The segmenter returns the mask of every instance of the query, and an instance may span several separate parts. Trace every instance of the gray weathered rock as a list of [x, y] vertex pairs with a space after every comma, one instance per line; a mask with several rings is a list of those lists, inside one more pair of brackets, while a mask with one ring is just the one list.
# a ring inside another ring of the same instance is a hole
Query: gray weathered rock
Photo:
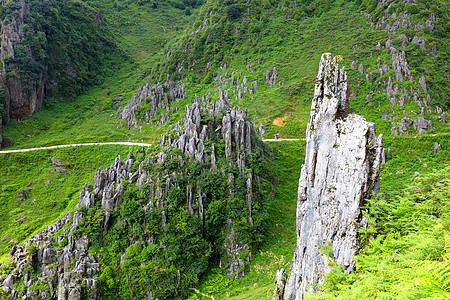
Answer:
[[51, 157], [52, 165], [54, 169], [49, 170], [49, 172], [57, 172], [62, 174], [67, 175], [71, 174], [71, 172], [64, 168], [70, 168], [71, 166], [60, 159], [56, 157]]
[[[323, 283], [324, 276], [330, 269], [328, 262], [331, 259], [341, 266], [342, 271], [349, 272], [353, 269], [355, 263], [353, 258], [357, 250], [357, 228], [367, 226], [360, 208], [366, 198], [370, 198], [372, 190], [377, 192], [382, 152], [382, 136], [376, 137], [374, 124], [366, 121], [362, 116], [348, 115], [347, 80], [346, 73], [339, 68], [334, 57], [328, 53], [322, 55], [315, 87], [315, 93], [312, 103], [310, 119], [307, 127], [306, 138], [307, 142], [305, 163], [302, 167], [299, 183], [297, 211], [297, 247], [292, 261], [291, 272], [284, 291], [284, 299], [303, 299], [308, 291], [318, 292], [316, 285]], [[321, 247], [330, 247], [331, 257], [321, 253]]]
[[445, 116], [445, 112], [441, 112], [443, 113], [438, 117], [439, 121], [441, 124], [445, 124], [446, 120]]
[[93, 189], [92, 185], [86, 183], [80, 193], [80, 198], [79, 202], [77, 206], [79, 207], [84, 206], [87, 208], [93, 208], [95, 204], [94, 195], [94, 194], [90, 193], [94, 190]]
[[284, 287], [286, 283], [287, 277], [287, 275], [284, 269], [285, 268], [281, 268], [283, 269], [277, 270], [276, 276], [275, 287], [273, 294], [273, 300], [282, 300], [284, 295]]
[[20, 202], [22, 202], [27, 199], [31, 197], [30, 196], [27, 191], [26, 191], [22, 189], [20, 189], [17, 193], [17, 195], [19, 199]]
[[433, 150], [434, 154], [439, 154], [442, 149], [442, 147], [439, 143], [435, 142], [434, 144], [434, 148]]
[[430, 130], [433, 129], [432, 121], [431, 120], [427, 120], [422, 117], [418, 117], [413, 123], [414, 128], [416, 129], [419, 134], [426, 133], [426, 130]]
[[364, 67], [362, 63], [361, 63], [358, 68], [358, 70], [361, 76], [362, 74], [363, 76], [364, 71]]
[[425, 77], [422, 75], [419, 80], [419, 83], [425, 95], [426, 93], [427, 95], [427, 90]]
[[278, 75], [276, 67], [274, 66], [272, 70], [272, 72], [268, 71], [267, 71], [265, 79], [267, 84], [271, 86], [269, 87], [274, 87], [276, 84], [277, 77]]
[[64, 168], [60, 167], [55, 167], [55, 169], [54, 170], [59, 173], [66, 175], [68, 175], [72, 173], [68, 170]]
[[[168, 80], [162, 85], [148, 84], [140, 87], [138, 93], [134, 94], [129, 103], [129, 104], [122, 108], [120, 106], [117, 110], [117, 118], [126, 120], [128, 124], [128, 128], [132, 128], [136, 129], [140, 126], [144, 124], [142, 120], [136, 118], [136, 114], [138, 111], [140, 106], [144, 104], [148, 104], [148, 109], [145, 113], [144, 123], [150, 125], [155, 123], [160, 126], [169, 120], [170, 116], [169, 112], [176, 112], [178, 108], [172, 107], [172, 111], [170, 108], [172, 104], [176, 103], [185, 98], [185, 86], [183, 82], [175, 82]], [[160, 109], [168, 112], [166, 113], [159, 113]]]

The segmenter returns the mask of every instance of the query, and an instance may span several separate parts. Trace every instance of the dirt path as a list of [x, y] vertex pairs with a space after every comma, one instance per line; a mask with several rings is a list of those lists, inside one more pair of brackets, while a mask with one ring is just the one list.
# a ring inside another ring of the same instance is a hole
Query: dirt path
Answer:
[[[271, 142], [286, 141], [298, 141], [301, 139], [295, 138], [282, 138], [278, 139], [263, 139], [264, 142]], [[306, 139], [302, 139], [300, 140], [304, 140]]]
[[276, 118], [272, 121], [273, 125], [279, 126], [280, 127], [284, 127], [286, 125], [284, 121], [288, 118], [288, 115], [283, 115], [285, 116]]
[[[52, 149], [70, 147], [84, 146], [101, 145], [118, 145], [139, 146], [148, 147], [153, 144], [147, 143], [123, 142], [105, 142], [103, 143], [88, 143], [76, 144], [58, 145], [45, 147], [33, 148], [13, 150], [0, 150], [0, 154], [3, 153], [7, 154], [8, 153], [13, 153], [33, 151], [41, 150], [46, 149]], [[296, 141], [305, 140], [303, 137], [302, 139], [296, 138], [281, 138], [279, 139], [263, 139], [264, 142], [292, 141]], [[402, 135], [401, 138], [419, 138], [418, 136], [414, 136]], [[429, 136], [450, 135], [449, 133], [441, 133], [439, 134], [432, 134]], [[393, 137], [384, 137], [387, 138], [398, 138], [398, 136]]]
[[102, 143], [89, 143], [75, 144], [59, 145], [43, 147], [13, 150], [0, 150], [0, 153], [13, 153], [24, 152], [41, 150], [46, 149], [66, 148], [67, 147], [87, 146], [98, 145], [123, 145], [136, 146], [140, 146], [147, 147], [152, 145], [153, 144], [145, 143], [123, 142], [106, 142]]

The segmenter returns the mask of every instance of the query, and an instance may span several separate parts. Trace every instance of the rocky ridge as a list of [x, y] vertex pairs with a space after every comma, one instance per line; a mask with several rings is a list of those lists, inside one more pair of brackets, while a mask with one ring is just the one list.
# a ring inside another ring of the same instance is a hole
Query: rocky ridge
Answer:
[[[169, 121], [171, 115], [177, 112], [180, 108], [178, 104], [182, 99], [186, 99], [186, 86], [184, 80], [176, 81], [170, 80], [168, 75], [165, 84], [154, 84], [148, 83], [140, 87], [138, 92], [134, 94], [130, 101], [126, 106], [117, 108], [116, 118], [124, 120], [127, 122], [128, 129], [138, 129], [142, 126], [161, 125]], [[226, 105], [241, 105], [244, 98], [249, 97], [256, 94], [258, 90], [258, 80], [250, 81], [248, 77], [238, 70], [229, 70], [226, 64], [219, 69], [222, 71], [215, 76], [211, 85], [212, 89], [205, 93], [201, 98], [202, 101], [211, 101], [214, 93], [218, 93], [220, 103], [226, 103]], [[268, 86], [273, 87], [277, 85], [281, 86], [282, 82], [277, 80], [278, 74], [276, 67], [273, 67], [267, 71], [264, 80]], [[262, 58], [258, 58], [257, 63], [248, 58], [247, 70], [254, 73], [256, 69], [253, 64], [260, 66]], [[161, 110], [166, 111], [161, 113]]]
[[317, 286], [323, 282], [326, 273], [331, 270], [330, 259], [339, 266], [343, 272], [351, 272], [355, 264], [353, 257], [357, 252], [358, 237], [357, 228], [368, 226], [360, 208], [366, 198], [371, 197], [371, 193], [379, 189], [378, 183], [382, 154], [382, 136], [376, 137], [374, 124], [357, 115], [348, 115], [347, 73], [339, 68], [335, 58], [330, 53], [322, 55], [313, 98], [310, 117], [306, 133], [306, 152], [305, 163], [302, 167], [299, 183], [297, 209], [297, 246], [292, 262], [290, 275], [283, 289], [283, 274], [277, 274], [276, 299], [304, 299], [308, 292], [318, 292]]
[[[202, 167], [216, 172], [222, 176], [230, 196], [239, 197], [238, 191], [246, 191], [243, 197], [243, 205], [239, 210], [252, 228], [258, 222], [259, 214], [252, 206], [260, 206], [266, 191], [261, 186], [267, 175], [254, 172], [251, 163], [257, 158], [271, 160], [272, 156], [267, 145], [259, 140], [255, 131], [248, 119], [248, 112], [233, 106], [223, 99], [216, 101], [208, 97], [203, 97], [203, 101], [198, 97], [191, 106], [186, 107], [184, 124], [177, 123], [169, 133], [163, 136], [159, 147], [149, 153], [142, 150], [135, 156], [130, 153], [124, 161], [119, 155], [107, 169], [100, 168], [94, 179], [94, 186], [86, 184], [80, 193], [79, 209], [71, 214], [66, 214], [63, 218], [31, 238], [24, 246], [15, 246], [11, 251], [10, 256], [16, 268], [5, 278], [0, 278], [0, 287], [12, 299], [79, 299], [85, 297], [98, 300], [101, 296], [95, 277], [101, 269], [101, 256], [90, 249], [93, 244], [107, 245], [105, 238], [98, 240], [87, 232], [81, 230], [89, 218], [85, 213], [90, 210], [97, 211], [100, 219], [96, 230], [105, 234], [118, 223], [122, 224], [116, 213], [127, 200], [124, 195], [130, 185], [141, 191], [146, 191], [146, 204], [141, 208], [144, 214], [148, 214], [155, 209], [161, 211], [161, 218], [158, 223], [163, 229], [171, 222], [168, 200], [171, 189], [185, 191], [185, 209], [191, 217], [197, 217], [205, 224], [205, 214], [212, 196], [197, 183], [192, 182], [185, 186], [180, 183], [189, 171], [188, 167], [194, 163], [199, 163]], [[252, 245], [247, 241], [241, 239], [238, 233], [235, 217], [228, 215], [222, 233], [222, 239], [216, 246], [219, 259], [217, 263], [230, 278], [239, 278], [249, 271], [249, 261], [252, 255]], [[140, 242], [150, 245], [156, 242], [157, 236], [148, 235]], [[26, 295], [14, 287], [16, 282], [21, 282], [28, 287]], [[158, 165], [166, 165], [162, 172], [154, 172]], [[130, 236], [129, 246], [135, 244], [135, 237]], [[174, 161], [178, 167], [174, 169], [169, 167]], [[126, 261], [125, 254], [121, 257], [121, 265]], [[235, 168], [236, 172], [224, 171], [231, 168]], [[276, 184], [276, 178], [267, 178]], [[138, 224], [128, 224], [134, 229]], [[138, 156], [147, 158], [137, 161]], [[138, 226], [146, 227], [145, 223]]]

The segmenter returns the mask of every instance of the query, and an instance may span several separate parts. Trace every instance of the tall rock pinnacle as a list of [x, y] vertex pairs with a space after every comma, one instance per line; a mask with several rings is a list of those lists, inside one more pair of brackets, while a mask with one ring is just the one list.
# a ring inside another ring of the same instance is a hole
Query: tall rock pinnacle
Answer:
[[306, 155], [299, 182], [297, 212], [297, 247], [293, 258], [290, 275], [284, 289], [278, 297], [284, 299], [304, 299], [307, 292], [318, 292], [316, 285], [323, 283], [325, 274], [331, 270], [329, 263], [330, 259], [339, 264], [344, 272], [350, 272], [355, 264], [353, 257], [357, 251], [357, 228], [368, 226], [359, 207], [371, 196], [372, 191], [377, 192], [382, 152], [382, 135], [376, 138], [374, 124], [366, 121], [362, 116], [348, 114], [349, 110], [347, 91], [347, 76], [345, 71], [339, 68], [335, 58], [331, 54], [327, 53], [322, 55], [315, 87], [315, 94], [312, 101], [311, 112], [306, 134]]

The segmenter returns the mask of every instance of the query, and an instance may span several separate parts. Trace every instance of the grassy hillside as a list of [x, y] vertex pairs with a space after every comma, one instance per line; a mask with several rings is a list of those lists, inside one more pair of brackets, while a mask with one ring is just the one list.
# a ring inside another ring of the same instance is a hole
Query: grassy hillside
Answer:
[[[24, 121], [11, 121], [10, 125], [3, 128], [3, 140], [12, 140], [14, 144], [13, 149], [80, 142], [99, 141], [151, 141], [159, 137], [166, 129], [144, 128], [144, 132], [129, 131], [114, 118], [109, 116], [116, 113], [116, 106], [123, 106], [128, 103], [132, 96], [145, 81], [149, 71], [162, 56], [162, 50], [167, 43], [181, 34], [184, 27], [194, 18], [198, 9], [196, 4], [188, 7], [191, 14], [187, 15], [179, 8], [173, 6], [170, 2], [160, 1], [127, 1], [123, 2], [113, 1], [87, 1], [97, 10], [101, 13], [106, 26], [113, 35], [115, 40], [123, 54], [129, 58], [125, 61], [121, 60], [115, 61], [115, 67], [105, 71], [101, 75], [101, 84], [90, 87], [77, 97], [61, 97], [45, 98], [41, 112]], [[157, 3], [155, 8], [153, 2]]]
[[[229, 101], [247, 110], [256, 128], [261, 122], [266, 128], [266, 137], [270, 138], [277, 132], [283, 137], [302, 138], [308, 121], [316, 76], [321, 53], [328, 52], [342, 56], [341, 64], [348, 72], [352, 98], [351, 111], [362, 115], [377, 125], [377, 132], [385, 135], [386, 160], [381, 173], [381, 193], [367, 208], [372, 228], [362, 234], [364, 243], [357, 264], [358, 271], [348, 276], [334, 271], [323, 288], [325, 299], [425, 298], [439, 297], [448, 293], [448, 204], [449, 126], [438, 122], [434, 106], [439, 105], [445, 112], [448, 107], [448, 86], [444, 76], [448, 74], [445, 23], [448, 18], [448, 9], [436, 9], [442, 2], [418, 3], [419, 11], [413, 15], [426, 15], [433, 11], [439, 16], [439, 28], [433, 33], [425, 32], [424, 37], [438, 46], [437, 58], [433, 59], [429, 52], [420, 52], [411, 45], [406, 51], [415, 75], [426, 74], [434, 109], [424, 115], [435, 122], [431, 134], [404, 136], [390, 136], [392, 120], [380, 118], [382, 111], [391, 109], [400, 117], [404, 110], [409, 117], [417, 116], [418, 106], [412, 101], [403, 107], [394, 107], [382, 92], [373, 93], [375, 82], [368, 82], [358, 70], [351, 67], [353, 60], [375, 69], [378, 56], [390, 62], [390, 55], [376, 48], [377, 42], [388, 40], [388, 32], [374, 28], [360, 10], [364, 10], [380, 17], [383, 11], [374, 7], [374, 1], [297, 1], [256, 0], [248, 1], [232, 0], [222, 1], [210, 0], [203, 4], [197, 1], [87, 1], [99, 10], [119, 46], [130, 59], [105, 76], [103, 84], [88, 89], [76, 99], [48, 98], [41, 112], [26, 121], [14, 121], [4, 129], [4, 138], [13, 140], [15, 149], [69, 143], [111, 141], [133, 141], [158, 142], [162, 133], [183, 117], [184, 107], [209, 91], [216, 100], [223, 91], [229, 90]], [[24, 241], [30, 234], [74, 208], [81, 188], [85, 182], [92, 182], [97, 167], [109, 165], [117, 154], [126, 155], [128, 147], [117, 147], [87, 148], [46, 151], [0, 156], [1, 179], [0, 184], [0, 238], [8, 236], [0, 241], [0, 264], [6, 262], [8, 249], [14, 243]], [[209, 299], [201, 294], [212, 295], [217, 299], [271, 299], [276, 270], [289, 267], [296, 244], [295, 220], [298, 180], [304, 155], [304, 142], [272, 142], [278, 149], [275, 162], [280, 182], [275, 200], [269, 210], [268, 231], [252, 259], [251, 272], [235, 282], [224, 275], [216, 265], [210, 265], [189, 299]], [[115, 119], [116, 105], [124, 106], [141, 85], [148, 81], [152, 83], [165, 82], [167, 75], [174, 80], [184, 80], [187, 98], [176, 104], [179, 109], [164, 126], [143, 126], [141, 130], [128, 130], [125, 122]], [[48, 173], [51, 156], [57, 156], [72, 165], [71, 175]], [[239, 100], [236, 77], [241, 85], [244, 77], [251, 83], [257, 80], [257, 92], [244, 94]], [[26, 189], [30, 181], [31, 197], [20, 204], [17, 197], [18, 189]], [[266, 79], [267, 72], [272, 77], [275, 66], [278, 75], [272, 86]], [[434, 143], [439, 143], [444, 150], [437, 154], [433, 153]], [[372, 92], [374, 101], [368, 103], [365, 97]], [[16, 222], [26, 215], [26, 221]], [[29, 205], [34, 198], [37, 204]]]
[[[32, 234], [62, 217], [65, 213], [74, 209], [79, 200], [79, 193], [85, 183], [93, 183], [94, 174], [101, 167], [106, 168], [117, 155], [126, 156], [133, 147], [127, 146], [97, 146], [74, 148], [65, 148], [50, 150], [42, 150], [31, 152], [8, 154], [0, 154], [0, 171], [2, 175], [0, 181], [0, 265], [8, 259], [10, 246], [24, 242]], [[51, 160], [53, 156], [70, 165], [67, 169], [71, 173], [67, 175], [56, 172], [48, 172], [54, 169]], [[26, 198], [21, 200], [18, 194], [21, 190], [27, 194]]]

